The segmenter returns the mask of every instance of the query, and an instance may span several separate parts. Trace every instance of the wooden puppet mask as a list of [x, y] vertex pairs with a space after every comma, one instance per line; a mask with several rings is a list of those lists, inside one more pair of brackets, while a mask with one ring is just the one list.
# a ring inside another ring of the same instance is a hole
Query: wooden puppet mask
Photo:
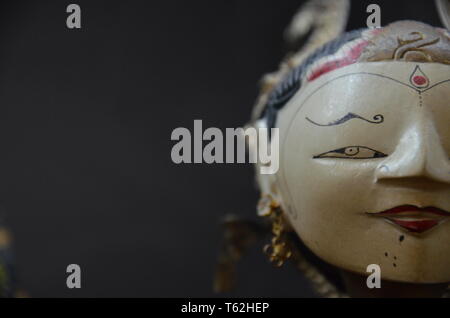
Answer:
[[[268, 107], [262, 117], [267, 126], [279, 128], [280, 154], [280, 169], [274, 176], [258, 176], [261, 191], [272, 195], [280, 204], [289, 223], [307, 247], [323, 260], [345, 270], [365, 274], [369, 264], [380, 265], [382, 279], [418, 283], [441, 283], [450, 281], [450, 57], [450, 38], [445, 31], [412, 21], [396, 22], [381, 30], [367, 30], [356, 40], [327, 56], [298, 71], [301, 84], [282, 106], [276, 105], [276, 117], [270, 122]], [[270, 103], [275, 87], [261, 100]]]

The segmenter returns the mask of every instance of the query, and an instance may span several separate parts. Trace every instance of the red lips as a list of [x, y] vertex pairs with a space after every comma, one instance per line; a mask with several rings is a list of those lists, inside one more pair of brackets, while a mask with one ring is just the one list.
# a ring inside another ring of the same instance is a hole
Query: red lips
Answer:
[[411, 232], [420, 233], [424, 232], [430, 229], [439, 224], [439, 221], [433, 220], [425, 220], [409, 221], [405, 221], [393, 219], [390, 219], [391, 221], [399, 226], [408, 230]]
[[423, 233], [438, 225], [448, 217], [450, 216], [450, 213], [444, 210], [434, 207], [429, 207], [421, 208], [411, 205], [403, 205], [384, 211], [377, 213], [369, 213], [369, 214], [382, 217], [391, 223], [393, 223], [413, 233]]

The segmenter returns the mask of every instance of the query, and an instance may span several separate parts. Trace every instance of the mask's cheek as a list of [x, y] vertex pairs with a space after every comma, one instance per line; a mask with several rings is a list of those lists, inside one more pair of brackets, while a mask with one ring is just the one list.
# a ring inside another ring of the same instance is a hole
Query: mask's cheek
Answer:
[[374, 186], [373, 181], [374, 164], [367, 164], [360, 161], [343, 159], [316, 159], [307, 158], [292, 163], [288, 169], [289, 173], [285, 175], [286, 182], [293, 208], [298, 213], [297, 228], [301, 235], [316, 230], [327, 230], [322, 235], [328, 236], [344, 234], [354, 230], [361, 220], [368, 221], [365, 212], [371, 211], [372, 200], [371, 195]]
[[315, 159], [305, 151], [298, 151], [301, 149], [292, 149], [293, 152], [283, 151], [286, 158], [280, 175], [284, 181], [283, 200], [292, 211], [288, 214], [291, 224], [304, 243], [317, 255], [323, 259], [335, 265], [348, 268], [349, 259], [353, 264], [351, 270], [365, 270], [366, 260], [357, 261], [359, 257], [365, 258], [365, 252], [370, 245], [373, 238], [377, 236], [377, 220], [366, 215], [365, 212], [371, 211], [373, 207], [374, 170], [375, 170], [379, 160]]

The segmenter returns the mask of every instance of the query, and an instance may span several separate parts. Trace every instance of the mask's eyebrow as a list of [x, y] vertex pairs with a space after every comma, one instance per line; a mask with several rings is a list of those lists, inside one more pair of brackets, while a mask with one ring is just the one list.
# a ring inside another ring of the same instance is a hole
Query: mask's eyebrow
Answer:
[[373, 120], [369, 120], [363, 117], [353, 113], [348, 113], [348, 114], [341, 118], [335, 121], [331, 122], [327, 124], [320, 124], [314, 121], [307, 117], [305, 119], [311, 123], [317, 126], [323, 127], [336, 126], [344, 123], [350, 120], [355, 119], [360, 119], [373, 124], [380, 124], [384, 122], [384, 116], [380, 114], [374, 115]]

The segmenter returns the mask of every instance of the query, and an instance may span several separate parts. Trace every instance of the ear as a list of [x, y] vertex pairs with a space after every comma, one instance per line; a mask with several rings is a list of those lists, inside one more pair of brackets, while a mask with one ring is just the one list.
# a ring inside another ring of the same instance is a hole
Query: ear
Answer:
[[[281, 206], [283, 210], [285, 206], [283, 200], [281, 193], [282, 193], [278, 180], [279, 176], [279, 172], [272, 174], [265, 174], [261, 173], [261, 169], [262, 163], [258, 160], [256, 164], [254, 165], [255, 169], [255, 177], [257, 186], [260, 191], [260, 197], [265, 200], [269, 197], [271, 201], [277, 205]], [[247, 147], [250, 157], [258, 153], [258, 140], [251, 139], [247, 143]], [[246, 127], [253, 127], [257, 129], [260, 128], [267, 128], [266, 121], [262, 119], [254, 122]], [[284, 218], [286, 226], [288, 231], [293, 231], [293, 228], [289, 219], [284, 212]], [[264, 208], [261, 210], [258, 209], [258, 213], [260, 216], [264, 216]], [[266, 203], [264, 201], [263, 207]]]
[[[263, 165], [259, 160], [254, 164], [255, 170], [255, 176], [257, 185], [261, 193], [261, 196], [269, 196], [278, 203], [281, 204], [282, 200], [280, 194], [280, 192], [277, 181], [277, 173], [269, 174], [265, 174], [261, 173]], [[247, 148], [249, 153], [249, 157], [253, 157], [258, 158], [258, 139], [247, 139]], [[256, 129], [263, 128], [267, 128], [266, 122], [264, 119], [260, 119], [245, 127], [245, 128], [252, 127]], [[258, 134], [258, 138], [262, 138], [259, 136]]]

